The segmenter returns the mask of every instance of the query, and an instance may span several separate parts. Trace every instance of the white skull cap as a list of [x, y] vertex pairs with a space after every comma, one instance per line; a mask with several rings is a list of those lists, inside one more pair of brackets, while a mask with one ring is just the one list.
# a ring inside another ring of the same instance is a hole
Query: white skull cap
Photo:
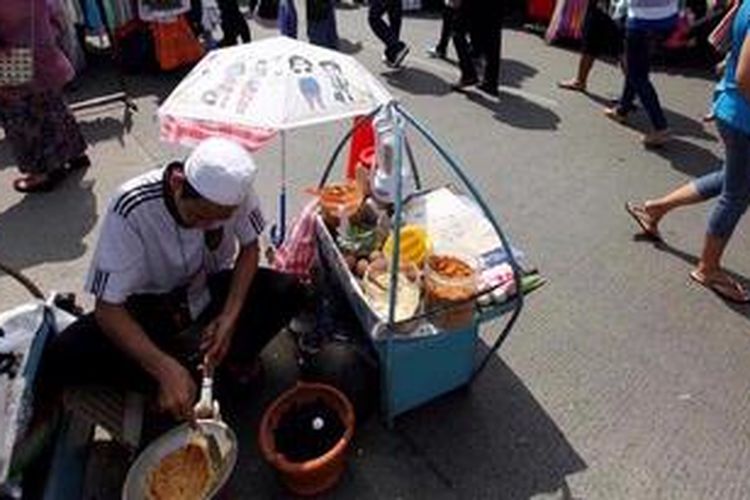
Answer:
[[223, 138], [210, 138], [201, 142], [190, 154], [185, 163], [185, 175], [191, 186], [202, 196], [208, 200], [217, 204], [227, 206], [237, 206], [243, 202], [251, 189], [256, 174], [257, 168], [249, 152], [236, 142]]

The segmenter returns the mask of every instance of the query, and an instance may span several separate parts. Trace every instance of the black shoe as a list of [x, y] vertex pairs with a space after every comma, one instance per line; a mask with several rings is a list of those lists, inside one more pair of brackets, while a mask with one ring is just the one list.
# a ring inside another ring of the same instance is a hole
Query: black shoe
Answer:
[[478, 89], [487, 94], [494, 97], [499, 97], [498, 85], [494, 84], [494, 85], [487, 82], [483, 82], [476, 86]]
[[462, 77], [460, 80], [451, 85], [451, 89], [459, 91], [464, 89], [467, 87], [475, 85], [478, 83], [478, 79], [476, 77], [466, 78]]
[[427, 55], [431, 58], [447, 59], [447, 49], [437, 46], [430, 48], [426, 50]]
[[386, 65], [392, 68], [399, 68], [403, 62], [410, 50], [408, 46], [402, 42], [399, 42], [398, 48], [392, 51], [386, 50], [385, 59]]

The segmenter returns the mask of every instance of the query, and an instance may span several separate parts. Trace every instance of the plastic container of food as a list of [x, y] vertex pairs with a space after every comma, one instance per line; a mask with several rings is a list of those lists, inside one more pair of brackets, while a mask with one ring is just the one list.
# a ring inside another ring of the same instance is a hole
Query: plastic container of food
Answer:
[[357, 213], [363, 201], [363, 194], [358, 185], [354, 182], [347, 182], [343, 183], [336, 183], [325, 186], [319, 192], [319, 196], [320, 204], [324, 218], [329, 225], [338, 226], [340, 216], [350, 217]]
[[[371, 307], [384, 321], [388, 319], [391, 277], [391, 271], [385, 261], [381, 260], [370, 263], [364, 275], [362, 282], [362, 287]], [[395, 322], [403, 322], [413, 317], [419, 309], [421, 298], [420, 273], [418, 269], [412, 264], [402, 264], [399, 269], [397, 282]], [[401, 334], [412, 330], [416, 326], [406, 322], [397, 329]]]
[[[400, 261], [403, 263], [410, 263], [422, 268], [425, 258], [430, 250], [430, 242], [427, 233], [423, 227], [416, 225], [404, 225], [400, 231]], [[394, 233], [390, 233], [383, 247], [383, 253], [388, 257], [392, 256], [394, 240]]]
[[437, 327], [447, 330], [456, 330], [469, 326], [474, 320], [474, 301], [469, 299], [477, 292], [478, 280], [477, 263], [475, 259], [465, 256], [442, 254], [434, 254], [427, 257], [424, 268], [425, 305], [426, 311], [437, 310], [430, 317], [431, 322]]

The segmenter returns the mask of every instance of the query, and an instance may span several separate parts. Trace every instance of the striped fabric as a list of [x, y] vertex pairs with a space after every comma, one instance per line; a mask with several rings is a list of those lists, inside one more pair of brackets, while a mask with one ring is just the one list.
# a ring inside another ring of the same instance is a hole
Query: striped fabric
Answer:
[[589, 0], [558, 0], [556, 4], [555, 10], [545, 35], [546, 42], [551, 43], [560, 39], [570, 39], [577, 40], [581, 38], [582, 34], [582, 30], [588, 7]]
[[169, 116], [160, 116], [160, 126], [161, 140], [180, 143], [187, 146], [194, 147], [201, 141], [210, 137], [222, 137], [234, 140], [240, 143], [251, 151], [255, 151], [270, 142], [276, 136], [276, 131], [269, 129], [253, 128], [230, 124], [195, 120], [179, 119]]
[[277, 271], [295, 275], [304, 281], [309, 280], [316, 253], [315, 228], [315, 219], [318, 208], [318, 199], [316, 198], [307, 204], [294, 224], [284, 243], [275, 253], [273, 266]]

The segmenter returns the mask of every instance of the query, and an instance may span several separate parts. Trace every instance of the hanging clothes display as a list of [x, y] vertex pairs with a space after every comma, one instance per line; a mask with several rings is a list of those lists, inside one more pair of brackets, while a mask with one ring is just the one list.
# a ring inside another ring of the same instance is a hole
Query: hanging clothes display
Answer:
[[107, 26], [111, 32], [124, 25], [135, 18], [135, 8], [132, 0], [99, 0], [103, 8]]
[[71, 2], [67, 0], [47, 0], [50, 11], [57, 34], [56, 41], [66, 56], [73, 66], [77, 73], [83, 70], [86, 64], [84, 53], [79, 43], [75, 28], [76, 20], [83, 21], [82, 17], [75, 10]]
[[104, 20], [98, 4], [97, 0], [82, 0], [82, 6], [86, 23], [86, 26], [90, 33], [95, 34], [102, 34], [105, 30]]

